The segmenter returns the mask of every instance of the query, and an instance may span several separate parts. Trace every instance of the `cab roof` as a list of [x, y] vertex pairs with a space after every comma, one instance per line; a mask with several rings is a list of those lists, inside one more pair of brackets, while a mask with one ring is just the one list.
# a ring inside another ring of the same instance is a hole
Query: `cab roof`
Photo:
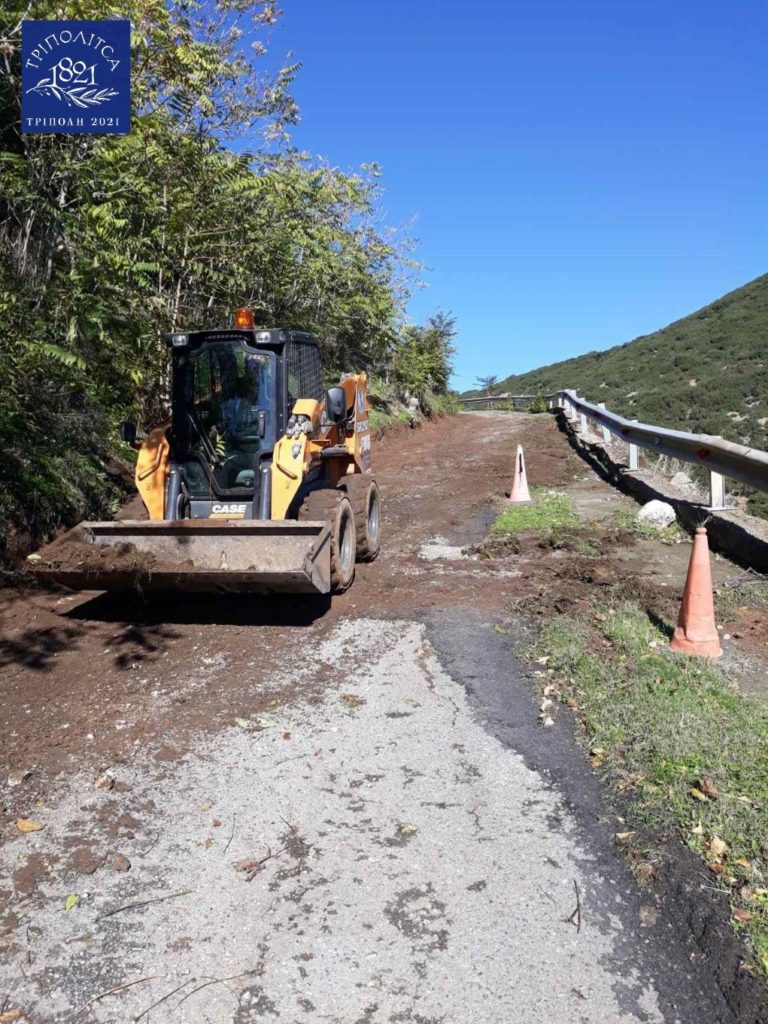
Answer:
[[[170, 347], [193, 348], [205, 343], [241, 340], [254, 347], [280, 347], [289, 342], [317, 346], [318, 342], [314, 335], [307, 332], [281, 328], [233, 328], [214, 330], [205, 330], [168, 333], [164, 337]], [[180, 337], [186, 335], [186, 342], [181, 346], [172, 339]]]

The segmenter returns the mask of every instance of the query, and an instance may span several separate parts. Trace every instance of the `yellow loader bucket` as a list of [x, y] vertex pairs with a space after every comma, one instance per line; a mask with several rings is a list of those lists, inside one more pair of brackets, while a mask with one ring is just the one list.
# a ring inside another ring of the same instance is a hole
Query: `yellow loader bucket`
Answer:
[[330, 529], [326, 522], [181, 520], [177, 521], [146, 521], [84, 522], [30, 557], [30, 567], [36, 577], [77, 590], [123, 590], [195, 592], [330, 593]]

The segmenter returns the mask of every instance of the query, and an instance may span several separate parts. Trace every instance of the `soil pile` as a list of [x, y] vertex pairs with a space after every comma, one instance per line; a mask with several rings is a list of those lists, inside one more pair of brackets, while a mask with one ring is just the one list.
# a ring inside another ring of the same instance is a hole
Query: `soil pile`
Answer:
[[75, 572], [90, 575], [109, 573], [134, 576], [138, 578], [149, 576], [154, 572], [187, 570], [196, 568], [190, 559], [181, 562], [169, 562], [161, 560], [151, 552], [139, 551], [135, 544], [129, 541], [122, 541], [112, 544], [100, 544], [90, 541], [84, 531], [76, 528], [39, 551], [33, 565], [33, 570], [45, 574], [52, 570], [65, 573]]

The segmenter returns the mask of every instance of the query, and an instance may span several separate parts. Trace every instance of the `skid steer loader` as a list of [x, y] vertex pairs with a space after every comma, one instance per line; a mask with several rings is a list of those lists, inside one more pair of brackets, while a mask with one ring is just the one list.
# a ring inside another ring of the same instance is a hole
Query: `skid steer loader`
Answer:
[[365, 374], [343, 376], [338, 385], [324, 392], [319, 348], [313, 335], [293, 330], [255, 328], [250, 309], [237, 310], [234, 329], [184, 332], [166, 335], [171, 361], [171, 419], [137, 444], [135, 424], [122, 424], [123, 439], [138, 448], [135, 482], [148, 514], [148, 520], [83, 522], [30, 558], [35, 575], [74, 589], [123, 589], [270, 593], [287, 592], [323, 593], [344, 591], [354, 579], [355, 561], [372, 560], [378, 555], [381, 512], [379, 489], [373, 476]]

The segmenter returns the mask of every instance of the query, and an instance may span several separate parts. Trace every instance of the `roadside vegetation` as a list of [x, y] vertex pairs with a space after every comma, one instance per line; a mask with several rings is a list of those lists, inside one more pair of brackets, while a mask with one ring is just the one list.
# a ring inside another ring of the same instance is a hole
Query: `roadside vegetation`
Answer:
[[[542, 395], [570, 387], [592, 402], [604, 402], [611, 411], [646, 422], [696, 433], [716, 435], [761, 449], [768, 449], [768, 362], [765, 358], [765, 338], [768, 331], [768, 275], [764, 275], [661, 330], [600, 352], [591, 352], [521, 374], [479, 379], [477, 389], [467, 395], [511, 393]], [[750, 513], [768, 516], [768, 495], [732, 483], [732, 494], [747, 494]]]
[[[538, 644], [539, 661], [547, 666], [545, 697], [564, 702], [576, 712], [585, 726], [593, 766], [607, 771], [616, 789], [630, 796], [632, 821], [616, 839], [632, 846], [633, 824], [657, 834], [677, 835], [703, 859], [712, 877], [712, 885], [729, 897], [735, 927], [745, 933], [755, 957], [751, 969], [768, 974], [768, 750], [768, 715], [761, 706], [738, 694], [719, 665], [700, 659], [669, 654], [667, 631], [654, 625], [640, 607], [624, 603], [576, 617], [558, 617], [544, 625]], [[641, 876], [652, 874], [653, 862], [637, 858], [635, 865]]]
[[[740, 694], [729, 680], [722, 663], [671, 654], [668, 647], [672, 624], [635, 603], [632, 586], [604, 572], [599, 601], [594, 591], [584, 607], [565, 600], [557, 614], [544, 616], [533, 654], [542, 670], [537, 673], [543, 689], [542, 722], [549, 716], [553, 701], [570, 706], [582, 724], [592, 766], [605, 772], [611, 785], [628, 799], [627, 823], [616, 834], [641, 882], [650, 880], [656, 870], [655, 839], [677, 836], [702, 859], [712, 877], [712, 887], [728, 897], [734, 927], [744, 934], [753, 957], [748, 968], [768, 978], [768, 747], [768, 713], [763, 706]], [[565, 548], [591, 563], [615, 545], [653, 540], [666, 545], [687, 543], [687, 535], [675, 524], [664, 529], [638, 521], [635, 507], [619, 509], [601, 521], [581, 522], [568, 493], [542, 487], [531, 490], [535, 504], [505, 508], [497, 517], [479, 553], [492, 558], [524, 553], [527, 547]], [[768, 589], [762, 576], [747, 573], [717, 590], [718, 613], [727, 621], [737, 609], [768, 607]], [[586, 582], [591, 575], [576, 566], [573, 571]]]
[[181, 5], [134, 0], [116, 6], [109, 0], [67, 7], [70, 17], [131, 18], [133, 115], [130, 135], [23, 135], [20, 131], [20, 29], [22, 18], [55, 18], [61, 13], [53, 0], [11, 1], [0, 16], [5, 58], [0, 63], [0, 415], [0, 554], [85, 516], [106, 516], [118, 500], [121, 482], [110, 457], [132, 457], [117, 439], [117, 423], [129, 417], [145, 428], [164, 418], [167, 400], [167, 360], [161, 334], [172, 329], [227, 326], [238, 306], [252, 306], [258, 324], [302, 328], [318, 335], [330, 383], [343, 371], [368, 371], [380, 423], [415, 405], [421, 416], [449, 408], [448, 385], [455, 327], [451, 317], [438, 313], [422, 326], [406, 324], [404, 305], [419, 271], [408, 238], [381, 223], [381, 170], [372, 163], [348, 173], [293, 149], [289, 132], [300, 116], [290, 89], [300, 66], [289, 60], [281, 66], [267, 51], [270, 30], [280, 12], [264, 0], [195, 0]]
[[768, 444], [768, 423], [759, 422], [768, 414], [768, 364], [765, 360], [764, 339], [768, 330], [768, 275], [764, 275], [659, 331], [600, 352], [589, 353], [504, 379], [493, 378], [490, 389], [480, 387], [469, 394], [500, 393], [544, 395], [561, 388], [573, 388], [593, 402], [602, 401], [613, 411], [648, 422], [695, 432], [719, 434], [733, 441], [764, 447]]
[[620, 542], [628, 537], [652, 539], [668, 544], [685, 542], [687, 537], [677, 524], [662, 528], [638, 520], [635, 509], [619, 509], [608, 520], [581, 522], [569, 494], [544, 487], [531, 488], [532, 502], [531, 506], [510, 506], [501, 511], [492, 525], [489, 536], [479, 550], [490, 558], [518, 550], [522, 539], [527, 538], [542, 546], [555, 549], [566, 548], [586, 557], [602, 554], [601, 545]]
[[493, 524], [491, 530], [494, 535], [515, 537], [524, 532], [535, 532], [538, 536], [578, 526], [579, 521], [574, 509], [572, 501], [568, 495], [545, 488], [531, 488], [532, 505], [523, 505], [511, 506], [502, 511]]

